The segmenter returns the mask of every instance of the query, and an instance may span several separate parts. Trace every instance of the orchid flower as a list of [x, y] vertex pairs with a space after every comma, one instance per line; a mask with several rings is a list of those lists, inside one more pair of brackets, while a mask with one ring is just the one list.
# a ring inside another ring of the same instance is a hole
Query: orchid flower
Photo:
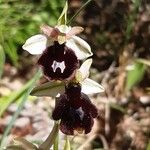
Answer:
[[78, 60], [81, 60], [86, 58], [92, 55], [91, 49], [88, 43], [76, 35], [83, 31], [82, 27], [75, 26], [77, 27], [72, 27], [64, 25], [55, 26], [53, 29], [52, 27], [45, 25], [41, 26], [41, 28], [42, 34], [38, 34], [31, 37], [26, 41], [22, 48], [30, 53], [34, 55], [38, 55], [41, 54], [41, 56], [38, 61], [38, 63], [42, 68], [45, 76], [50, 80], [70, 80], [74, 77], [76, 70], [79, 66], [79, 64]]
[[40, 87], [36, 87], [32, 92], [33, 95], [44, 96], [56, 96], [59, 92], [59, 96], [57, 96], [56, 100], [56, 104], [52, 114], [52, 118], [57, 121], [58, 120], [60, 120], [60, 130], [65, 134], [69, 135], [73, 135], [76, 133], [82, 133], [84, 132], [86, 134], [90, 132], [94, 123], [93, 119], [97, 117], [98, 116], [98, 112], [97, 108], [93, 105], [89, 98], [86, 94], [90, 94], [102, 92], [104, 91], [104, 88], [99, 84], [92, 80], [88, 78], [89, 74], [89, 69], [91, 65], [92, 61], [92, 59], [87, 59], [81, 66], [77, 71], [74, 80], [73, 80], [66, 85], [65, 83], [61, 82], [57, 82], [47, 83], [43, 85]]
[[65, 90], [65, 93], [60, 95], [56, 100], [56, 104], [54, 109], [52, 113], [52, 118], [57, 121], [58, 120], [60, 120], [60, 129], [64, 134], [69, 135], [73, 135], [77, 133], [81, 134], [82, 133], [84, 132], [86, 134], [90, 132], [94, 123], [93, 117], [94, 118], [96, 118], [98, 115], [98, 111], [97, 109], [92, 103], [87, 95], [81, 92], [81, 88], [82, 88], [80, 84], [76, 84], [72, 83], [68, 85]]

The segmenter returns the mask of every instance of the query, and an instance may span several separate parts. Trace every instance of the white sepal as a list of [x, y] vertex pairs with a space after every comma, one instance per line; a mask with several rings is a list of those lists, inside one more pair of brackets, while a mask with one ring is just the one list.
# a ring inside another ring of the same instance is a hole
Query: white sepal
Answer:
[[31, 93], [31, 95], [36, 96], [48, 96], [55, 97], [59, 94], [63, 94], [65, 91], [65, 87], [64, 83], [55, 81], [51, 81], [53, 82], [47, 82], [34, 88]]
[[72, 37], [68, 40], [67, 39], [66, 45], [67, 47], [72, 49], [75, 53], [79, 60], [81, 60], [89, 57], [94, 54], [91, 52], [91, 48], [87, 42], [80, 38], [76, 36], [74, 36]]
[[39, 34], [37, 35], [35, 35], [26, 40], [25, 44], [22, 46], [23, 49], [27, 51], [31, 54], [35, 55], [42, 54], [42, 52], [47, 48], [45, 47], [49, 46], [53, 44], [50, 42], [48, 42], [47, 37], [45, 35]]
[[81, 74], [82, 78], [82, 81], [86, 79], [87, 77], [88, 79], [89, 74], [89, 70], [91, 66], [92, 62], [92, 59], [87, 59], [81, 66], [79, 70]]
[[86, 94], [94, 94], [102, 92], [104, 92], [104, 89], [101, 85], [94, 81], [88, 78], [86, 79], [81, 83], [82, 87], [82, 92]]

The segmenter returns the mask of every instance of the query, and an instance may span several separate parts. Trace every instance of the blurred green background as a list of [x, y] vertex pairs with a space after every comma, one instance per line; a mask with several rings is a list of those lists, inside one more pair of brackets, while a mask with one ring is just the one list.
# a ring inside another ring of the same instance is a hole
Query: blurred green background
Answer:
[[6, 55], [13, 65], [18, 66], [19, 54], [23, 53], [22, 52], [21, 50], [19, 51], [22, 45], [28, 37], [35, 34], [40, 32], [39, 26], [43, 24], [48, 24], [52, 26], [55, 25], [64, 5], [65, 0], [53, 0], [55, 1], [47, 0], [32, 0], [10, 0], [6, 1], [1, 1], [0, 4], [0, 39], [1, 53], [7, 54]]

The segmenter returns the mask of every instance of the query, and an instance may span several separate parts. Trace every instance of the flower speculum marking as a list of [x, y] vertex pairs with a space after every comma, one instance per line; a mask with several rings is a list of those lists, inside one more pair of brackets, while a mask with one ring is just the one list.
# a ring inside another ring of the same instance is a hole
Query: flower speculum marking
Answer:
[[75, 77], [73, 76], [77, 68], [78, 68], [79, 62], [74, 52], [70, 49], [64, 44], [60, 45], [58, 42], [54, 42], [54, 45], [51, 46], [46, 49], [39, 59], [38, 63], [42, 68], [46, 77], [50, 80], [70, 80], [68, 79]]
[[60, 62], [58, 62], [54, 60], [52, 65], [50, 66], [52, 67], [54, 72], [57, 72], [55, 71], [59, 68], [62, 74], [64, 72], [65, 68], [66, 68], [65, 63], [64, 61]]
[[80, 117], [81, 120], [83, 120], [84, 114], [85, 114], [82, 108], [83, 107], [79, 107], [76, 111]]

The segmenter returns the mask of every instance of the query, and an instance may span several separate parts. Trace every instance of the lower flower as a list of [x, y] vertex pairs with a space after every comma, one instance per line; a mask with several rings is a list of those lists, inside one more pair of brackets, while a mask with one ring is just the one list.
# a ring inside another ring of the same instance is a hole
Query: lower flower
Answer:
[[93, 117], [94, 118], [96, 118], [98, 116], [98, 112], [96, 107], [93, 105], [88, 97], [88, 96], [81, 92], [81, 86], [78, 84], [72, 84], [67, 87], [66, 88], [66, 92], [63, 94], [58, 98], [57, 99], [56, 105], [54, 111], [53, 109], [52, 118], [55, 120], [61, 120], [60, 123], [60, 130], [65, 134], [70, 135], [74, 135], [75, 133], [76, 132], [81, 133], [85, 133], [86, 134], [90, 132], [94, 123]]

